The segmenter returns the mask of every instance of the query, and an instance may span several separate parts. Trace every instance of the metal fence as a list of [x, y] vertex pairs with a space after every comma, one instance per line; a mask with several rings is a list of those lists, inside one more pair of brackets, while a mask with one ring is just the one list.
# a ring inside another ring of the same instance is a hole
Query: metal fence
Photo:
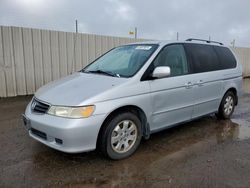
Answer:
[[235, 53], [237, 56], [237, 57], [242, 65], [243, 69], [243, 76], [246, 77], [250, 77], [250, 48], [240, 47], [234, 47], [236, 48], [231, 48]]
[[[0, 97], [7, 97], [12, 96], [32, 94], [41, 86], [51, 81], [67, 75], [74, 71], [79, 70], [103, 53], [116, 46], [123, 44], [139, 41], [134, 39], [86, 34], [78, 34], [66, 32], [43, 30], [27, 28], [0, 26]], [[244, 76], [250, 76], [250, 48], [236, 48], [235, 51], [244, 67]]]
[[63, 32], [25, 28], [0, 26], [0, 97], [7, 97], [11, 96], [32, 94], [41, 86], [51, 81], [67, 75], [82, 68], [103, 53], [116, 46], [128, 43], [135, 42], [135, 39], [130, 38], [126, 38], [85, 34], [78, 34], [67, 32]]

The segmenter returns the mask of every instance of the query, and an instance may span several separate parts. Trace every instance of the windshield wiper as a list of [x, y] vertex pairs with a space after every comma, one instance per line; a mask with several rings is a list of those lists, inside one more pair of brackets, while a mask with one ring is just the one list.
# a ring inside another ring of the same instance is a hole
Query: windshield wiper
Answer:
[[89, 71], [83, 70], [83, 72], [88, 73], [93, 73], [102, 74], [115, 77], [120, 77], [120, 75], [118, 74], [107, 71], [101, 70], [97, 69], [99, 70], [95, 70]]

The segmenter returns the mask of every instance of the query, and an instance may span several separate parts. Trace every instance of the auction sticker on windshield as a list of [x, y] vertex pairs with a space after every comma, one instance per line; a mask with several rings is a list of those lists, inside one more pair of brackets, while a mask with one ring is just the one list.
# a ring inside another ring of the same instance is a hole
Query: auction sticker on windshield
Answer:
[[151, 46], [146, 45], [144, 46], [138, 46], [134, 49], [139, 50], [149, 50], [153, 47]]

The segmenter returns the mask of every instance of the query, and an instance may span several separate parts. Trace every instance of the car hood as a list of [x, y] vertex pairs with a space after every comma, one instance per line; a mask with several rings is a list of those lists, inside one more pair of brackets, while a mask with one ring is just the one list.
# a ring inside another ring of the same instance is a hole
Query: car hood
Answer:
[[83, 73], [78, 72], [58, 80], [52, 82], [42, 87], [35, 93], [35, 97], [45, 102], [49, 103], [53, 105], [76, 106], [81, 105], [85, 101], [110, 89], [118, 86], [126, 82], [127, 78], [120, 78], [103, 75], [99, 74]]

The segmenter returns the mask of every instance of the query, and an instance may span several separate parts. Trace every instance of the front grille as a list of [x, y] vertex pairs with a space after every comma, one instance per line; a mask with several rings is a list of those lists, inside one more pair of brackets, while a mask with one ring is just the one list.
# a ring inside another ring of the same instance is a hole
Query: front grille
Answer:
[[32, 111], [38, 113], [42, 114], [46, 113], [49, 108], [49, 105], [37, 100], [35, 97], [32, 102], [31, 107]]
[[45, 139], [43, 140], [47, 140], [47, 135], [45, 133], [40, 131], [33, 128], [31, 128], [31, 130], [32, 134], [33, 134], [39, 137], [40, 138]]

